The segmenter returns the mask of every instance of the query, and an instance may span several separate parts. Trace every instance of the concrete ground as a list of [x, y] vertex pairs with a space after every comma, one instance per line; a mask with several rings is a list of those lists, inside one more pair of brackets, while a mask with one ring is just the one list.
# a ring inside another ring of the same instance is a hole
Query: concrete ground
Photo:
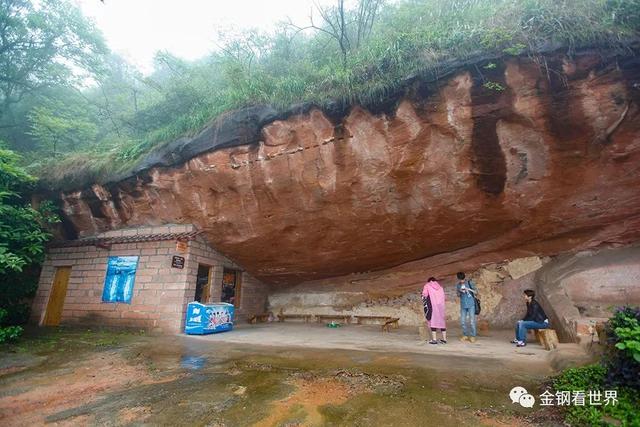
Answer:
[[459, 329], [448, 329], [448, 344], [432, 345], [421, 339], [416, 327], [401, 327], [388, 333], [382, 333], [379, 325], [347, 325], [337, 328], [328, 328], [323, 324], [294, 322], [250, 324], [236, 325], [233, 331], [202, 336], [194, 335], [188, 338], [217, 344], [222, 343], [291, 348], [350, 350], [395, 353], [409, 353], [424, 356], [429, 355], [441, 361], [456, 359], [477, 362], [481, 359], [494, 364], [508, 364], [512, 367], [517, 367], [541, 371], [562, 369], [569, 365], [585, 363], [590, 360], [590, 356], [578, 344], [561, 344], [557, 350], [547, 351], [532, 339], [526, 347], [518, 348], [508, 342], [513, 338], [513, 331], [505, 330], [494, 330], [483, 336], [478, 336], [476, 343], [462, 342], [458, 339], [461, 335]]
[[515, 386], [521, 386], [537, 396], [549, 379], [554, 360], [565, 360], [569, 365], [585, 355], [577, 345], [563, 345], [558, 351], [546, 352], [534, 343], [520, 350], [508, 344], [510, 331], [494, 331], [474, 344], [459, 343], [453, 330], [451, 344], [434, 346], [420, 341], [416, 329], [407, 327], [383, 334], [377, 326], [348, 326], [332, 329], [319, 324], [277, 323], [239, 326], [233, 331], [210, 336], [150, 336], [131, 331], [78, 328], [29, 328], [18, 342], [0, 347], [0, 426], [50, 425], [69, 426], [203, 425], [220, 427], [245, 426], [377, 426], [412, 427], [426, 425], [465, 427], [509, 425], [516, 427], [562, 425], [563, 413], [544, 407], [525, 408], [512, 403], [508, 393]]

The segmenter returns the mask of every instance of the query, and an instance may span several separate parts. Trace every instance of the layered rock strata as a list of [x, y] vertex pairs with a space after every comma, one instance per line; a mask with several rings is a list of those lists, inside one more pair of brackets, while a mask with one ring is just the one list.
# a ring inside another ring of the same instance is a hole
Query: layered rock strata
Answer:
[[317, 108], [259, 125], [259, 141], [227, 147], [217, 144], [215, 126], [198, 138], [199, 150], [191, 159], [178, 165], [152, 167], [124, 180], [59, 193], [67, 234], [85, 236], [116, 228], [167, 223], [191, 223], [202, 229], [208, 242], [264, 282], [283, 285], [312, 281], [320, 286], [379, 288], [394, 286], [414, 287], [426, 273], [449, 274], [456, 269], [533, 255], [541, 256], [593, 247], [630, 244], [640, 237], [640, 58], [636, 55], [604, 59], [596, 54], [580, 54], [572, 59], [558, 54], [537, 59], [517, 58], [465, 67], [446, 79], [433, 82], [412, 81], [390, 111], [375, 113], [355, 105], [339, 117]]

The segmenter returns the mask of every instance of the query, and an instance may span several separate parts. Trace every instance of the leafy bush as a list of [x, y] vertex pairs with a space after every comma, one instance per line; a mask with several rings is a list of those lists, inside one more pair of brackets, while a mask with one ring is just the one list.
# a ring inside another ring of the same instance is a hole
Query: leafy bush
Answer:
[[556, 390], [562, 390], [573, 391], [586, 390], [590, 387], [603, 384], [606, 373], [606, 368], [601, 365], [597, 364], [582, 367], [565, 369], [562, 374], [553, 380], [553, 385]]
[[609, 385], [631, 387], [640, 390], [640, 307], [623, 307], [617, 309], [614, 315], [607, 324], [606, 329], [608, 343], [608, 348], [605, 360], [605, 365], [607, 369], [606, 381]]
[[0, 327], [0, 343], [12, 341], [18, 339], [22, 335], [23, 329], [21, 326], [10, 326], [6, 327]]
[[[587, 400], [584, 406], [573, 405], [562, 407], [566, 410], [565, 419], [570, 426], [607, 426], [612, 425], [637, 426], [640, 419], [640, 399], [634, 390], [627, 388], [617, 388], [617, 404], [611, 405], [591, 406]], [[553, 380], [553, 386], [556, 391], [581, 391], [598, 390], [603, 391], [613, 389], [606, 384], [606, 368], [601, 365], [591, 365], [582, 367], [568, 369]]]
[[16, 340], [23, 332], [23, 328], [19, 326], [3, 326], [4, 321], [7, 316], [7, 310], [0, 308], [0, 343]]
[[[44, 258], [45, 242], [52, 236], [45, 229], [48, 224], [58, 221], [57, 216], [52, 213], [53, 207], [49, 202], [43, 202], [36, 210], [25, 201], [25, 196], [32, 189], [35, 179], [18, 166], [19, 157], [10, 150], [3, 149], [0, 143], [0, 307], [2, 311], [2, 319], [0, 325], [13, 325], [26, 322], [28, 318], [28, 305], [25, 300], [33, 296], [36, 288], [40, 264]], [[15, 338], [20, 334], [21, 328], [3, 329], [3, 338]]]
[[611, 425], [634, 426], [640, 426], [640, 398], [638, 394], [640, 377], [640, 363], [635, 359], [639, 330], [638, 321], [640, 317], [640, 308], [624, 307], [619, 308], [607, 324], [608, 347], [601, 364], [568, 369], [553, 380], [553, 387], [557, 391], [617, 390], [618, 401], [616, 405], [590, 406], [587, 401], [585, 406], [574, 405], [565, 407], [566, 412], [566, 420], [570, 425], [581, 426], [606, 426]]

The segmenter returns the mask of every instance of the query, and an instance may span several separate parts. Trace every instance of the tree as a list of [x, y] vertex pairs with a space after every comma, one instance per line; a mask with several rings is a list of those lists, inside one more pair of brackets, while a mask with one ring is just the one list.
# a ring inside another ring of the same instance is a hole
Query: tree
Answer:
[[301, 27], [289, 22], [289, 25], [295, 28], [299, 31], [303, 31], [307, 29], [313, 29], [324, 33], [336, 41], [340, 50], [342, 59], [343, 67], [346, 67], [348, 54], [353, 50], [358, 49], [361, 45], [370, 35], [379, 11], [383, 4], [383, 0], [358, 0], [354, 9], [348, 9], [345, 6], [345, 0], [337, 0], [337, 5], [325, 7], [315, 3], [315, 11], [320, 15], [322, 23], [318, 25], [314, 22], [313, 10], [309, 17], [310, 25]]
[[42, 146], [46, 148], [54, 158], [61, 152], [77, 151], [81, 147], [87, 145], [95, 140], [97, 132], [97, 119], [92, 113], [92, 106], [78, 95], [68, 94], [57, 99], [49, 99], [32, 109], [28, 116], [30, 124], [29, 134]]
[[8, 113], [12, 105], [21, 101], [24, 96], [52, 86], [77, 84], [99, 72], [103, 56], [107, 50], [101, 35], [90, 22], [85, 19], [78, 8], [67, 0], [40, 0], [35, 7], [29, 0], [0, 0], [0, 119]]
[[[27, 321], [28, 307], [23, 300], [34, 293], [37, 283], [37, 269], [44, 257], [45, 242], [52, 236], [45, 228], [59, 219], [52, 212], [52, 204], [42, 203], [38, 209], [34, 209], [24, 200], [24, 196], [32, 189], [35, 179], [18, 166], [19, 156], [13, 152], [2, 148], [0, 143], [0, 314], [1, 322], [7, 324]], [[0, 337], [6, 332], [7, 337], [14, 334], [9, 331], [4, 331], [0, 323]]]

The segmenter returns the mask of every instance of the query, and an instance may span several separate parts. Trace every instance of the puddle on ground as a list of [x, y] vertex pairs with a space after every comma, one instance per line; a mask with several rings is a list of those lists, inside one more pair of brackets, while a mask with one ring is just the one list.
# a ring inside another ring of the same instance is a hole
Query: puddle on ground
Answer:
[[[60, 353], [57, 346], [41, 345], [8, 353], [0, 352], [5, 374], [0, 374], [0, 420], [6, 425], [55, 423], [59, 425], [197, 425], [220, 426], [408, 426], [425, 425], [456, 426], [497, 425], [530, 425], [525, 417], [531, 411], [511, 406], [507, 393], [515, 385], [534, 388], [543, 378], [522, 372], [493, 369], [487, 363], [458, 363], [450, 357], [438, 364], [432, 356], [381, 354], [373, 355], [363, 352], [324, 350], [293, 350], [230, 345], [221, 346], [184, 337], [174, 338], [125, 337], [112, 340], [110, 345], [94, 345], [83, 336], [57, 332], [52, 339], [66, 344], [66, 350]], [[21, 367], [21, 354], [32, 363], [43, 358], [39, 365], [11, 372], [11, 363]]]
[[206, 358], [198, 356], [188, 356], [186, 355], [181, 357], [180, 365], [182, 368], [194, 370], [198, 370], [204, 367], [206, 362]]

